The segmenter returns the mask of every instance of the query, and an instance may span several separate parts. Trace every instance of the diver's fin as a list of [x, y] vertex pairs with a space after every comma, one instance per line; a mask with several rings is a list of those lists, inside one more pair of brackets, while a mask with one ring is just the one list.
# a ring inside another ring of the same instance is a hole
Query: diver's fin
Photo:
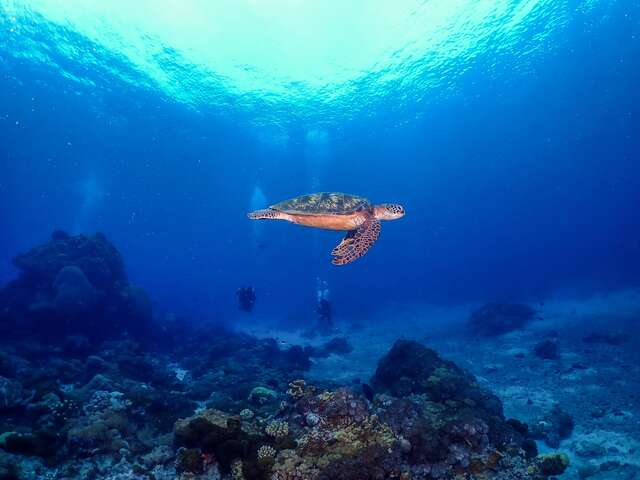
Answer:
[[350, 263], [364, 255], [378, 238], [380, 233], [381, 226], [379, 221], [372, 219], [364, 223], [356, 230], [348, 232], [346, 236], [337, 247], [333, 250], [332, 254], [335, 258], [331, 261], [335, 265], [344, 265]]

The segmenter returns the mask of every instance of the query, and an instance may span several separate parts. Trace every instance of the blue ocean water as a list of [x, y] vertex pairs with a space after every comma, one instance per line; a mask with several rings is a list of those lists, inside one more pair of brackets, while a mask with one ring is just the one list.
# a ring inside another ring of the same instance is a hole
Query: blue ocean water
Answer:
[[[236, 284], [253, 282], [277, 308], [313, 297], [316, 276], [328, 280], [336, 303], [346, 310], [368, 308], [374, 303], [419, 300], [442, 302], [541, 295], [563, 288], [609, 289], [636, 283], [640, 269], [638, 131], [639, 38], [638, 1], [585, 1], [419, 2], [313, 6], [284, 2], [271, 5], [162, 4], [158, 18], [145, 19], [143, 3], [133, 11], [120, 4], [3, 1], [1, 18], [2, 98], [2, 279], [11, 278], [10, 257], [60, 228], [75, 232], [106, 231], [124, 253], [131, 276], [169, 308], [208, 311], [225, 308]], [[262, 249], [252, 249], [253, 227], [244, 217], [258, 188], [268, 204], [314, 191], [347, 191], [381, 202], [403, 202], [409, 214], [402, 221], [384, 225], [381, 240], [364, 260], [344, 270], [331, 267], [328, 254], [340, 236], [277, 224], [260, 226]], [[247, 14], [236, 30], [225, 22]], [[316, 31], [301, 22], [317, 21], [322, 24]]]
[[[431, 0], [327, 2], [293, 1], [102, 1], [0, 0], [0, 284], [4, 284], [20, 274], [12, 258], [49, 240], [52, 231], [60, 229], [71, 235], [101, 232], [121, 251], [130, 281], [146, 289], [156, 312], [172, 312], [195, 323], [233, 323], [238, 317], [236, 288], [253, 285], [258, 300], [249, 322], [254, 328], [275, 321], [302, 328], [315, 324], [317, 296], [326, 293], [338, 321], [363, 320], [425, 304], [449, 307], [494, 301], [542, 304], [550, 298], [589, 298], [638, 288], [640, 269], [640, 0]], [[364, 257], [344, 267], [331, 265], [331, 252], [344, 233], [299, 227], [282, 222], [252, 222], [246, 213], [300, 195], [321, 191], [360, 194], [375, 203], [395, 202], [407, 209], [405, 218], [383, 223], [380, 238]], [[413, 326], [397, 321], [397, 336], [407, 334]]]

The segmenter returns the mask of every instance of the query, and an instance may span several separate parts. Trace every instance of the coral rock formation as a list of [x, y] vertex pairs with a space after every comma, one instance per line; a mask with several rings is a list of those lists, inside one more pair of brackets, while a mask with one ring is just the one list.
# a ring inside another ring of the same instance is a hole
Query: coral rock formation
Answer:
[[472, 312], [468, 322], [468, 326], [473, 333], [484, 336], [496, 336], [500, 335], [524, 328], [527, 324], [536, 319], [538, 312], [529, 306], [524, 304], [498, 303], [489, 303]]

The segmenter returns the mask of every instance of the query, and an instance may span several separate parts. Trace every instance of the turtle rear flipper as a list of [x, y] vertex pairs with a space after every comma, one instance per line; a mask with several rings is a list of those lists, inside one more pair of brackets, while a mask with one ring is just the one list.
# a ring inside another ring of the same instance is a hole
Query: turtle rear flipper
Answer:
[[378, 238], [381, 226], [378, 221], [373, 219], [364, 223], [356, 230], [350, 231], [341, 242], [331, 253], [335, 258], [331, 261], [335, 265], [344, 265], [350, 263], [364, 255]]
[[257, 220], [264, 219], [284, 219], [284, 215], [279, 211], [271, 209], [265, 209], [263, 210], [259, 210], [248, 213], [247, 215], [249, 219]]

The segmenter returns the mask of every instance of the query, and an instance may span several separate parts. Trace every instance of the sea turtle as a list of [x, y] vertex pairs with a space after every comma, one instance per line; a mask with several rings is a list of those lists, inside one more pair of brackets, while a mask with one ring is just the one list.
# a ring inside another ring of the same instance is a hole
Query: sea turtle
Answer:
[[259, 220], [266, 219], [285, 220], [296, 224], [324, 229], [345, 231], [349, 232], [332, 252], [333, 258], [332, 263], [336, 265], [343, 265], [351, 262], [363, 256], [378, 238], [380, 231], [380, 220], [394, 220], [403, 217], [406, 210], [399, 204], [387, 204], [373, 205], [366, 198], [349, 194], [334, 192], [323, 192], [301, 196], [272, 205], [267, 209], [254, 211], [248, 214], [249, 219]]

